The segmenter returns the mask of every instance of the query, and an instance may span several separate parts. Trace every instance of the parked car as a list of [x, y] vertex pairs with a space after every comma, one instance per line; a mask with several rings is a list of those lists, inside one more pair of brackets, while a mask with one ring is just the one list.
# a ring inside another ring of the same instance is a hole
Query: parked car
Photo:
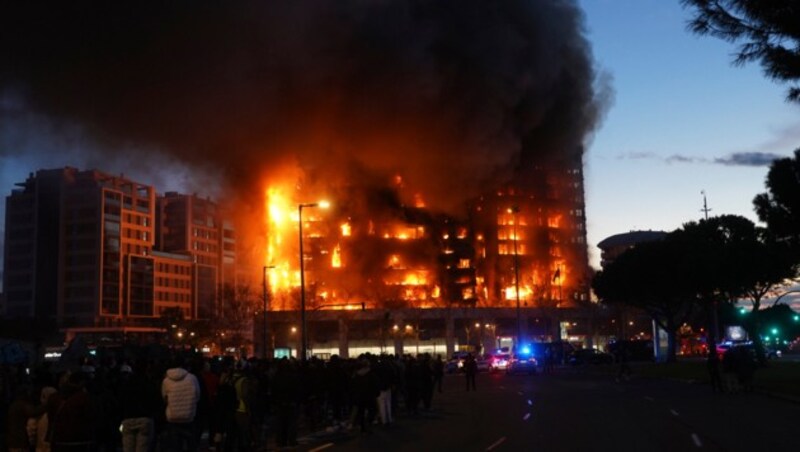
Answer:
[[513, 374], [524, 373], [530, 375], [536, 374], [537, 360], [533, 357], [513, 357], [509, 362], [505, 372], [508, 374]]
[[610, 343], [608, 347], [608, 352], [613, 356], [619, 356], [624, 350], [628, 361], [654, 361], [654, 354], [653, 341], [649, 340], [622, 340]]
[[510, 353], [499, 353], [491, 356], [490, 364], [489, 371], [507, 370], [511, 357]]
[[573, 365], [592, 364], [610, 364], [614, 362], [613, 355], [591, 348], [575, 350], [570, 356], [568, 362]]
[[[742, 347], [746, 348], [752, 352], [755, 357], [755, 347], [751, 340], [746, 342], [738, 342], [734, 343], [728, 342], [724, 342], [717, 345], [717, 353], [724, 358], [724, 353], [734, 347]], [[767, 359], [774, 359], [782, 357], [782, 351], [771, 346], [765, 344], [764, 349], [765, 355]]]
[[445, 366], [445, 372], [450, 373], [463, 372], [463, 365], [464, 361], [469, 354], [468, 352], [459, 351], [454, 353], [448, 361]]
[[490, 370], [490, 360], [483, 357], [480, 357], [476, 358], [476, 363], [478, 372], [486, 372]]

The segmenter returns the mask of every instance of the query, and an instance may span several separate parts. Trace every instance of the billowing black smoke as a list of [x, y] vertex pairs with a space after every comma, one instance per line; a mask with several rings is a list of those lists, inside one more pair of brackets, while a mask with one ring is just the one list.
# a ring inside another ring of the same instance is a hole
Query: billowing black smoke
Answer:
[[[380, 173], [403, 174], [408, 184], [426, 195], [429, 205], [451, 208], [489, 184], [524, 174], [525, 168], [551, 159], [574, 158], [597, 123], [600, 108], [590, 47], [584, 35], [583, 15], [574, 0], [480, 1], [458, 0], [379, 1], [374, 0], [292, 1], [239, 1], [143, 2], [137, 1], [5, 2], [0, 6], [0, 101], [0, 120], [23, 127], [32, 123], [18, 118], [47, 118], [48, 124], [77, 124], [96, 149], [105, 149], [110, 160], [118, 157], [113, 150], [149, 149], [188, 164], [214, 168], [230, 187], [255, 188], [265, 169], [290, 156], [304, 167], [335, 169], [353, 163]], [[16, 149], [6, 146], [0, 156], [8, 158]], [[41, 130], [13, 131], [36, 136]]]

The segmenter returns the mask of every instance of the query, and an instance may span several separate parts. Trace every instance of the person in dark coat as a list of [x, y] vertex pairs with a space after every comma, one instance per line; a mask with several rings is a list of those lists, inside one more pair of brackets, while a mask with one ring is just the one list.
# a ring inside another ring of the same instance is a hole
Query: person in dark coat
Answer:
[[146, 452], [151, 450], [155, 439], [155, 419], [161, 408], [161, 400], [158, 386], [148, 378], [145, 372], [146, 366], [145, 362], [140, 362], [133, 368], [127, 365], [121, 366], [121, 377], [119, 394], [121, 406], [121, 420], [122, 446], [123, 452]]
[[14, 401], [11, 404], [8, 411], [7, 426], [7, 444], [9, 452], [17, 452], [28, 451], [32, 445], [27, 432], [28, 419], [37, 417], [44, 413], [44, 408], [38, 406], [34, 403], [33, 392], [31, 386], [23, 385], [18, 388]]
[[371, 429], [371, 425], [374, 419], [377, 406], [377, 399], [379, 392], [379, 385], [378, 378], [371, 368], [370, 362], [366, 358], [359, 361], [359, 367], [353, 375], [352, 384], [352, 392], [356, 408], [355, 423], [359, 425], [362, 433], [370, 433]]
[[434, 385], [439, 393], [442, 393], [442, 386], [444, 371], [444, 363], [442, 359], [441, 355], [437, 355], [437, 359], [432, 362], [433, 373]]
[[406, 362], [405, 375], [406, 404], [406, 408], [409, 414], [416, 415], [418, 414], [418, 408], [421, 395], [420, 378], [418, 377], [419, 371], [418, 367], [419, 365], [418, 361], [413, 357], [409, 357]]
[[719, 355], [713, 352], [709, 354], [707, 360], [707, 366], [709, 374], [712, 391], [714, 393], [720, 392], [724, 392], [721, 374], [720, 365]]
[[476, 385], [477, 363], [474, 356], [470, 353], [466, 358], [464, 364], [465, 373], [466, 377], [466, 390], [469, 391], [471, 387], [474, 392], [476, 389]]
[[296, 370], [294, 363], [285, 357], [278, 362], [272, 385], [272, 399], [276, 412], [276, 443], [278, 447], [293, 447], [297, 445], [297, 407], [300, 390], [298, 380], [299, 376]]
[[434, 379], [432, 365], [429, 354], [424, 354], [420, 362], [418, 377], [420, 381], [421, 395], [424, 409], [428, 412], [431, 408], [434, 389]]
[[95, 436], [95, 429], [97, 425], [98, 412], [95, 404], [91, 399], [86, 387], [89, 377], [85, 372], [77, 372], [68, 376], [66, 380], [61, 386], [58, 392], [49, 398], [47, 408], [51, 441], [51, 452], [82, 452], [94, 450], [96, 445]]

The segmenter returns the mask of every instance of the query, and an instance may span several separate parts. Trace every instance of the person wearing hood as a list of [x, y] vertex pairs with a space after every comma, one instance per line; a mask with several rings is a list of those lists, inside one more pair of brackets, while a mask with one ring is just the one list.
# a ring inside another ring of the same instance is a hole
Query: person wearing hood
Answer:
[[166, 407], [165, 411], [167, 435], [165, 439], [168, 443], [165, 450], [176, 451], [191, 451], [198, 450], [193, 429], [197, 406], [200, 396], [200, 387], [197, 378], [182, 367], [183, 361], [177, 360], [166, 372], [161, 391]]

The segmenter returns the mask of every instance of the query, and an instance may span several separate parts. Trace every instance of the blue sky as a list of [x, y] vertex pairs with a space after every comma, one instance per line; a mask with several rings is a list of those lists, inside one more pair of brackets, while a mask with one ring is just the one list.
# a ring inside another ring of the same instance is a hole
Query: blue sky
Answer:
[[586, 14], [588, 33], [599, 67], [613, 78], [614, 101], [586, 154], [587, 224], [593, 265], [597, 266], [599, 253], [595, 245], [608, 235], [640, 229], [673, 230], [685, 222], [701, 218], [702, 190], [706, 191], [711, 214], [739, 214], [757, 221], [752, 206], [752, 198], [763, 190], [768, 166], [727, 165], [720, 162], [738, 153], [757, 152], [789, 156], [800, 144], [800, 106], [785, 102], [785, 87], [766, 79], [757, 63], [739, 67], [731, 65], [735, 45], [710, 37], [695, 36], [685, 29], [690, 13], [675, 0], [580, 0]]

